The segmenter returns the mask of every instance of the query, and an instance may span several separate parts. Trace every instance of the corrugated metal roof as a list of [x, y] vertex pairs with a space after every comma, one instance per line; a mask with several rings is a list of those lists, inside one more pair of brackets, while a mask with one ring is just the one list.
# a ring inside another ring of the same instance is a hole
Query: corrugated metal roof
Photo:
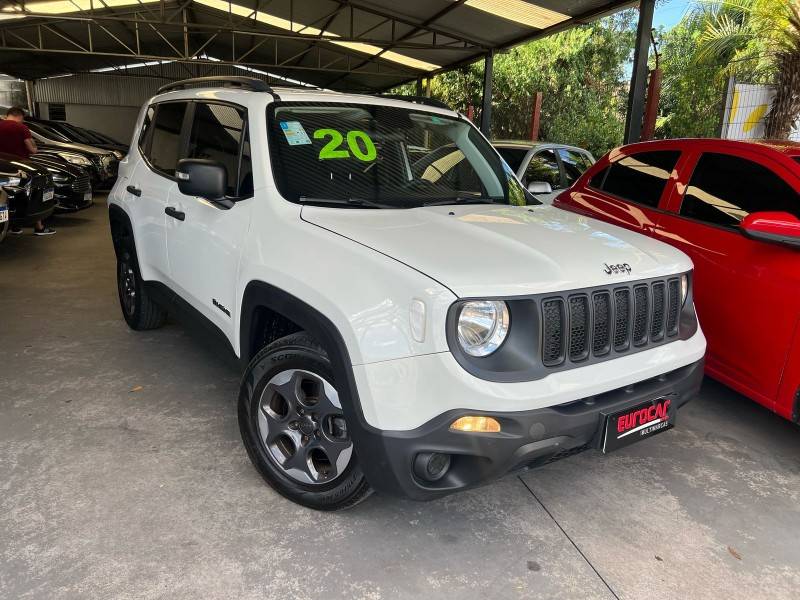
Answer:
[[[275, 0], [266, 3], [255, 0], [198, 0], [154, 2], [116, 1], [113, 8], [80, 11], [80, 2], [29, 0], [0, 7], [0, 71], [28, 79], [85, 71], [125, 63], [170, 59], [178, 61], [169, 71], [172, 78], [185, 78], [187, 69], [176, 65], [183, 62], [190, 69], [206, 54], [230, 64], [236, 63], [338, 90], [377, 91], [479, 58], [492, 49], [501, 49], [572, 26], [636, 2], [632, 0], [405, 0]], [[103, 90], [102, 99], [113, 97], [114, 90]], [[85, 92], [69, 88], [76, 97]], [[205, 69], [216, 68], [205, 63]]]

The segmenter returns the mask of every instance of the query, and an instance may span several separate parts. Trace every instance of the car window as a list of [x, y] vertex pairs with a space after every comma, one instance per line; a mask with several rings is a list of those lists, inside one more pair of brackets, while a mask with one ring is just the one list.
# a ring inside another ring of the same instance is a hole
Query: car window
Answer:
[[41, 123], [28, 121], [26, 124], [30, 130], [40, 135], [46, 139], [65, 143], [69, 143], [70, 141], [67, 137], [53, 128]]
[[537, 202], [522, 187], [509, 167], [470, 123], [455, 116], [431, 113], [422, 110], [376, 104], [355, 104], [324, 102], [283, 102], [271, 104], [268, 110], [270, 152], [276, 184], [283, 197], [292, 202], [317, 203], [342, 207], [367, 205], [373, 208], [411, 208], [431, 203], [492, 202], [521, 205]]
[[557, 159], [555, 153], [551, 150], [544, 150], [535, 154], [525, 171], [524, 183], [527, 184], [537, 181], [545, 182], [549, 183], [554, 190], [561, 187], [561, 179]]
[[515, 173], [519, 171], [519, 169], [529, 150], [524, 148], [497, 147], [498, 152]]
[[589, 181], [589, 186], [596, 189], [602, 189], [605, 177], [610, 167], [605, 167], [598, 172], [593, 175]]
[[791, 186], [769, 169], [757, 163], [737, 156], [715, 153], [704, 153], [700, 158], [693, 172], [685, 193], [680, 210], [681, 215], [717, 225], [736, 227], [743, 218], [752, 212], [767, 211], [784, 211], [800, 217], [800, 199]]
[[[209, 103], [196, 103], [186, 156], [189, 158], [213, 160], [223, 165], [227, 174], [227, 195], [233, 197], [239, 195], [239, 159], [243, 133], [246, 123], [246, 112], [242, 109], [228, 105]], [[251, 172], [250, 164], [243, 165], [243, 170]], [[249, 162], [249, 152], [246, 160]]]
[[571, 186], [591, 165], [591, 163], [586, 155], [575, 150], [562, 148], [557, 151], [561, 159], [567, 186]]
[[650, 152], [642, 152], [626, 156], [611, 165], [602, 187], [603, 191], [627, 200], [653, 207], [657, 207], [662, 193], [680, 155], [680, 151], [654, 151]]
[[171, 176], [174, 175], [179, 151], [181, 129], [187, 105], [187, 102], [170, 102], [158, 104], [153, 125], [150, 146], [149, 160], [153, 168]]

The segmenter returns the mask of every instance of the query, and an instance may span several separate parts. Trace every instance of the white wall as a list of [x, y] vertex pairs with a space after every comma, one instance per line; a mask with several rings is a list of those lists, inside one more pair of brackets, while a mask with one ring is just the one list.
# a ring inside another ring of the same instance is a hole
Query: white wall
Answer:
[[[134, 125], [139, 111], [138, 107], [96, 105], [72, 104], [66, 104], [66, 119], [69, 123], [104, 133], [125, 144], [129, 144], [132, 138]], [[49, 118], [49, 105], [41, 102], [39, 106], [41, 118]]]

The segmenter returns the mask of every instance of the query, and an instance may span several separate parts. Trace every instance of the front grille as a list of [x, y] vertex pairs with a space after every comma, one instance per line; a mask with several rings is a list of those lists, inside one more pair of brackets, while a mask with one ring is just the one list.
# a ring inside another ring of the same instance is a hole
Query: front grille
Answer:
[[548, 297], [541, 302], [542, 362], [546, 367], [557, 367], [568, 362], [577, 363], [592, 357], [600, 357], [638, 350], [676, 338], [679, 332], [680, 307], [680, 286], [678, 278], [671, 278], [627, 285], [565, 293], [555, 297]]
[[88, 174], [84, 172], [77, 177], [75, 177], [71, 185], [71, 188], [73, 192], [80, 194], [90, 191], [91, 185], [90, 178]]
[[543, 319], [543, 363], [547, 366], [553, 366], [561, 363], [564, 359], [564, 322], [565, 318], [564, 303], [561, 297], [544, 301], [542, 305]]
[[569, 299], [569, 359], [575, 362], [585, 359], [589, 354], [588, 337], [589, 315], [588, 300], [588, 296], [571, 296]]

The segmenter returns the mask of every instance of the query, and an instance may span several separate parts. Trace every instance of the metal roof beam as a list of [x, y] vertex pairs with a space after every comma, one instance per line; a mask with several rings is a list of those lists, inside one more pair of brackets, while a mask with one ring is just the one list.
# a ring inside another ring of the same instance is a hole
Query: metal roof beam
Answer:
[[[453, 42], [441, 43], [422, 43], [406, 41], [399, 42], [388, 39], [365, 38], [357, 36], [335, 36], [331, 34], [316, 36], [294, 32], [280, 32], [266, 31], [264, 27], [250, 28], [217, 24], [198, 23], [190, 20], [185, 23], [139, 18], [141, 13], [129, 13], [125, 15], [87, 15], [60, 15], [30, 14], [31, 18], [41, 19], [48, 24], [62, 24], [72, 22], [89, 22], [99, 26], [100, 23], [117, 23], [129, 26], [133, 25], [152, 26], [180, 31], [185, 27], [196, 31], [232, 32], [238, 35], [248, 35], [300, 41], [311, 43], [320, 41], [351, 42], [364, 43], [381, 47], [390, 46], [398, 48], [430, 50], [443, 49], [453, 49]], [[0, 30], [22, 30], [34, 27], [36, 22], [22, 22], [15, 19], [7, 22], [0, 21]], [[194, 8], [202, 8], [204, 14], [208, 14], [204, 6]], [[244, 20], [252, 23], [252, 18]]]
[[490, 48], [492, 44], [484, 40], [480, 40], [472, 39], [462, 34], [431, 25], [424, 26], [419, 22], [401, 15], [349, 0], [330, 0], [341, 5], [349, 7], [370, 14], [390, 19], [408, 26], [421, 28], [431, 33], [434, 33], [458, 40], [471, 46], [475, 46], [484, 51]]

